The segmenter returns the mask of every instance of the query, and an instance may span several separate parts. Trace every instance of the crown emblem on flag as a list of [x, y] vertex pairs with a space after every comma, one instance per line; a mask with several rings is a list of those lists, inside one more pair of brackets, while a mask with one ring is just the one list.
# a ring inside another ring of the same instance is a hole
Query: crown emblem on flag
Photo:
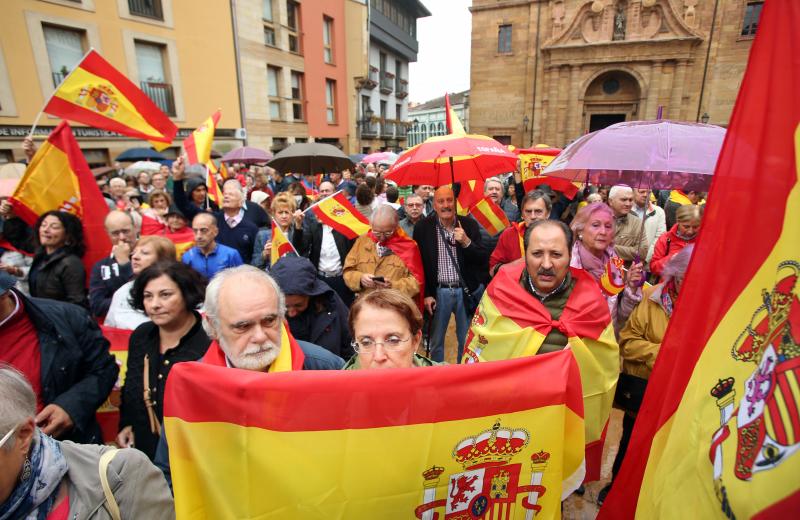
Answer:
[[119, 107], [114, 90], [107, 86], [102, 85], [89, 85], [81, 88], [77, 100], [78, 103], [83, 105], [90, 109], [112, 118]]
[[432, 467], [424, 471], [422, 475], [425, 480], [433, 480], [439, 478], [445, 470], [443, 467], [436, 466], [432, 466]]
[[711, 389], [710, 394], [715, 398], [719, 399], [730, 393], [733, 387], [735, 381], [733, 377], [729, 377], [725, 379], [720, 379], [718, 383]]
[[550, 456], [549, 452], [542, 451], [537, 452], [531, 455], [531, 462], [534, 464], [540, 464], [545, 463], [549, 460]]
[[342, 206], [338, 205], [332, 208], [331, 213], [336, 217], [340, 217], [345, 216], [347, 212]]
[[502, 427], [498, 419], [491, 429], [485, 430], [474, 436], [468, 437], [459, 442], [455, 447], [452, 454], [454, 459], [465, 467], [469, 467], [488, 462], [508, 462], [526, 446], [531, 438], [528, 431], [524, 429], [515, 429]]

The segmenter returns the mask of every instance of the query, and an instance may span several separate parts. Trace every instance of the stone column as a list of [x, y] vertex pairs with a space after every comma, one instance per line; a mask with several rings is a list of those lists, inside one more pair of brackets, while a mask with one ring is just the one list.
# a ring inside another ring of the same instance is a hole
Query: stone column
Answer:
[[543, 142], [551, 146], [556, 146], [555, 140], [556, 138], [556, 125], [558, 110], [558, 93], [559, 67], [550, 67], [546, 69], [545, 77], [547, 88], [547, 104], [542, 116], [544, 120], [542, 126], [546, 129], [543, 135]]
[[556, 143], [551, 146], [563, 147], [566, 143], [567, 112], [570, 101], [570, 66], [561, 66], [558, 72], [558, 98]]
[[686, 108], [683, 104], [683, 96], [684, 84], [686, 76], [686, 72], [687, 64], [685, 60], [681, 60], [676, 63], [670, 102], [669, 118], [679, 120], [685, 120], [686, 118], [685, 114]]
[[581, 116], [581, 104], [579, 100], [581, 96], [580, 87], [581, 65], [574, 65], [570, 67], [569, 78], [569, 83], [566, 117], [566, 132], [565, 141], [561, 144], [567, 144], [565, 143], [579, 136], [579, 124]]
[[642, 119], [648, 120], [652, 120], [656, 118], [657, 110], [659, 103], [659, 98], [661, 91], [661, 83], [663, 72], [663, 62], [657, 60], [651, 67], [651, 79], [646, 102], [646, 109], [642, 115]]

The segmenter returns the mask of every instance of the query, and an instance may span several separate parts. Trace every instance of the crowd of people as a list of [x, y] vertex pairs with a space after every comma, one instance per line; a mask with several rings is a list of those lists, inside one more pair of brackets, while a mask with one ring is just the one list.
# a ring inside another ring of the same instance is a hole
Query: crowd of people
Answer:
[[[624, 410], [623, 435], [613, 473], [619, 470], [645, 388], [678, 295], [702, 220], [703, 193], [657, 192], [625, 186], [585, 187], [573, 201], [544, 185], [527, 192], [517, 171], [484, 182], [484, 194], [502, 209], [512, 225], [494, 235], [457, 210], [459, 186], [414, 185], [401, 199], [401, 188], [385, 180], [385, 168], [362, 164], [324, 177], [278, 172], [261, 165], [230, 164], [230, 177], [220, 180], [221, 201], [210, 197], [205, 169], [179, 159], [155, 173], [117, 174], [97, 179], [110, 208], [104, 226], [112, 245], [106, 256], [88, 270], [81, 261], [86, 247], [80, 219], [64, 211], [48, 211], [29, 227], [5, 200], [0, 203], [0, 461], [0, 518], [60, 518], [99, 503], [127, 508], [122, 517], [168, 518], [173, 515], [167, 442], [162, 428], [165, 384], [175, 363], [195, 361], [253, 371], [369, 369], [433, 366], [471, 355], [482, 361], [471, 341], [475, 310], [491, 288], [507, 292], [520, 315], [542, 312], [548, 331], [527, 355], [566, 349], [574, 332], [569, 326], [577, 293], [591, 311], [606, 316], [613, 329], [603, 360], [620, 374], [615, 403]], [[102, 332], [108, 328], [131, 330], [116, 443], [120, 450], [92, 445], [102, 443], [95, 412], [110, 394], [120, 372]], [[306, 210], [315, 202], [341, 191], [370, 222], [370, 232], [352, 239]], [[272, 263], [273, 223], [295, 250]], [[115, 479], [127, 482], [109, 495], [96, 468], [105, 461]], [[455, 319], [455, 353], [445, 346], [450, 319]]]

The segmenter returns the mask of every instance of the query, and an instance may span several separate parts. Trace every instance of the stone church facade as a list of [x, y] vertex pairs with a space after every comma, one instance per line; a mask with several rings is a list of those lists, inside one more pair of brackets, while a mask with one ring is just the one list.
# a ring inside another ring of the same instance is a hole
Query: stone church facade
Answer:
[[747, 62], [763, 1], [739, 0], [473, 0], [472, 13], [471, 78], [471, 133], [490, 135], [505, 143], [523, 146], [540, 143], [562, 147], [579, 136], [620, 121], [631, 120], [671, 119], [727, 125]]

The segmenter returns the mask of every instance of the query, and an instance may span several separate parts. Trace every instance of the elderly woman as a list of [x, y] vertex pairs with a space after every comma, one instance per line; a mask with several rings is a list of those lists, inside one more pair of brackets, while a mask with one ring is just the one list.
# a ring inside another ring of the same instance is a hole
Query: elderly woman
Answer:
[[[623, 360], [622, 373], [619, 380], [616, 395], [616, 405], [624, 410], [623, 429], [618, 452], [612, 467], [612, 483], [622, 464], [635, 423], [635, 419], [642, 401], [648, 380], [659, 352], [669, 321], [673, 313], [694, 246], [690, 245], [671, 257], [664, 268], [664, 282], [645, 289], [643, 299], [632, 312], [629, 320], [620, 333], [620, 349]], [[598, 494], [598, 502], [602, 503], [611, 487], [611, 483]]]
[[694, 205], [683, 205], [676, 210], [676, 223], [668, 232], [661, 235], [656, 242], [650, 264], [650, 272], [661, 277], [664, 267], [669, 259], [690, 244], [693, 244], [700, 230], [704, 206]]
[[422, 341], [422, 329], [423, 319], [419, 308], [411, 298], [395, 289], [377, 289], [358, 298], [351, 308], [348, 322], [351, 334], [354, 339], [352, 345], [357, 354], [347, 362], [343, 369], [401, 368], [431, 366], [439, 364], [417, 353]]
[[[119, 518], [171, 519], [175, 516], [173, 500], [163, 475], [142, 453], [132, 449], [116, 450], [105, 446], [78, 444], [68, 441], [60, 442], [45, 434], [35, 426], [36, 397], [30, 384], [23, 375], [8, 366], [0, 365], [0, 519], [41, 519], [58, 520], [77, 518], [113, 518], [111, 511], [119, 510]], [[110, 460], [106, 468], [103, 464], [103, 460]]]
[[202, 320], [196, 309], [204, 301], [206, 281], [200, 274], [187, 265], [175, 262], [165, 262], [155, 264], [142, 271], [135, 281], [131, 293], [133, 307], [147, 315], [152, 320], [137, 327], [131, 336], [129, 342], [125, 383], [121, 395], [119, 432], [116, 443], [122, 447], [134, 446], [142, 451], [152, 459], [155, 454], [163, 419], [163, 398], [166, 382], [170, 371], [176, 363], [201, 359], [212, 342], [203, 329]]
[[[298, 222], [294, 217], [295, 213], [298, 211], [294, 195], [288, 192], [281, 192], [272, 199], [271, 206], [271, 216], [277, 228], [278, 226], [290, 243], [294, 235], [294, 229], [302, 226], [302, 221]], [[262, 229], [256, 235], [251, 264], [259, 268], [266, 268], [271, 253], [272, 229]]]
[[147, 316], [143, 312], [132, 307], [131, 300], [131, 293], [136, 277], [148, 267], [158, 262], [167, 261], [175, 261], [176, 256], [175, 247], [172, 241], [164, 237], [149, 235], [140, 238], [135, 245], [131, 257], [131, 263], [134, 279], [121, 286], [114, 294], [104, 323], [106, 326], [130, 330], [135, 329], [143, 323], [149, 321]]
[[572, 222], [571, 229], [577, 238], [573, 246], [570, 266], [582, 269], [591, 275], [597, 282], [608, 304], [615, 330], [618, 334], [634, 307], [642, 299], [640, 284], [643, 277], [642, 263], [633, 263], [626, 275], [623, 262], [614, 251], [614, 217], [612, 209], [604, 203], [595, 202], [579, 210]]
[[61, 211], [48, 211], [40, 216], [34, 227], [34, 232], [37, 248], [29, 273], [29, 288], [31, 296], [69, 302], [88, 307], [85, 270], [81, 259], [85, 251], [85, 247], [81, 222], [75, 215]]
[[142, 210], [142, 215], [149, 217], [163, 224], [166, 224], [166, 215], [172, 202], [172, 199], [170, 195], [164, 191], [160, 190], [152, 190], [148, 196], [148, 208]]

